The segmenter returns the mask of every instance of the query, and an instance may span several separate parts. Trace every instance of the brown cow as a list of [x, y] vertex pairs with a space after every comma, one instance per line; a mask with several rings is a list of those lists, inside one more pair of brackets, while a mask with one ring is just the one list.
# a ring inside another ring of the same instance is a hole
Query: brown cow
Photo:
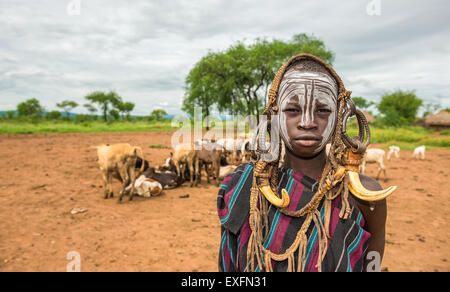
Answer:
[[189, 168], [190, 180], [190, 186], [193, 187], [194, 185], [194, 164], [196, 161], [197, 151], [195, 151], [193, 145], [177, 145], [175, 149], [174, 153], [171, 153], [171, 158], [176, 168], [177, 175], [185, 181], [185, 171], [186, 167]]
[[[139, 154], [143, 160], [144, 158], [142, 149], [139, 147], [132, 146], [128, 144], [116, 144], [114, 145], [103, 145], [97, 146], [98, 160], [101, 171], [102, 170], [105, 189], [105, 200], [109, 197], [113, 198], [112, 182], [112, 178], [115, 177], [119, 179], [122, 183], [122, 190], [119, 196], [119, 203], [121, 200], [126, 191], [130, 193], [130, 201], [132, 200], [135, 192], [135, 184], [136, 178], [144, 170], [145, 164], [141, 162], [141, 168], [138, 175], [136, 175], [135, 164]], [[126, 189], [128, 185], [131, 185], [131, 189]]]
[[202, 145], [202, 150], [196, 150], [197, 154], [195, 166], [196, 167], [197, 181], [199, 183], [201, 183], [201, 171], [204, 165], [207, 178], [207, 182], [210, 183], [210, 172], [208, 169], [209, 166], [212, 166], [212, 171], [214, 175], [213, 175], [216, 180], [217, 187], [220, 183], [219, 177], [220, 169], [220, 165], [222, 153], [222, 147], [216, 143], [210, 143]]

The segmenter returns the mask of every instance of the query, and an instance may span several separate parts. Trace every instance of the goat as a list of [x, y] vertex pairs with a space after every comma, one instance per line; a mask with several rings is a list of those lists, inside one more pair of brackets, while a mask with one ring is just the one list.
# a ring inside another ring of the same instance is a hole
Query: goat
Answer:
[[371, 149], [367, 149], [363, 157], [360, 169], [361, 174], [364, 174], [366, 169], [366, 163], [377, 163], [378, 165], [378, 171], [376, 179], [378, 180], [381, 172], [382, 170], [384, 173], [385, 179], [387, 178], [386, 175], [386, 169], [383, 162], [385, 155], [385, 151], [381, 149], [373, 148], [369, 148]]

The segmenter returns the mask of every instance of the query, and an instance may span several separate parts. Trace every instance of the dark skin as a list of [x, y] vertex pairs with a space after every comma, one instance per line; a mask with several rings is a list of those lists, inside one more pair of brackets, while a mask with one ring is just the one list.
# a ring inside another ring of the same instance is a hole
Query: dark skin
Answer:
[[[302, 110], [298, 103], [293, 102], [288, 104], [283, 111], [286, 115], [287, 132], [293, 149], [286, 148], [285, 167], [290, 168], [302, 173], [311, 178], [317, 178], [322, 175], [326, 162], [326, 155], [325, 148], [318, 152], [320, 142], [324, 139], [323, 134], [328, 124], [331, 112], [326, 106], [317, 102], [313, 120], [301, 127], [300, 123], [302, 115]], [[383, 257], [385, 244], [385, 230], [387, 211], [386, 200], [379, 201], [371, 205], [367, 202], [361, 200], [353, 196], [349, 197], [350, 203], [357, 207], [362, 213], [365, 220], [365, 224], [364, 228], [371, 234], [371, 239], [368, 248], [367, 254], [371, 251], [375, 251], [379, 253], [381, 261]], [[360, 180], [364, 187], [370, 190], [377, 191], [382, 189], [379, 183], [374, 179], [360, 174]], [[373, 259], [366, 259], [364, 266], [365, 267]], [[375, 208], [372, 212], [371, 206]]]

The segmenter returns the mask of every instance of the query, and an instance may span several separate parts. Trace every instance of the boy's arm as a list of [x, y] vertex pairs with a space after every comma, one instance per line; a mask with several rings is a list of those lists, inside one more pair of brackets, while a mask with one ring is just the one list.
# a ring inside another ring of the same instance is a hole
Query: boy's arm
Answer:
[[[385, 245], [385, 232], [387, 213], [386, 199], [369, 204], [369, 202], [363, 201], [353, 196], [352, 196], [355, 200], [358, 207], [362, 213], [365, 220], [365, 224], [364, 228], [371, 234], [371, 237], [366, 255], [367, 255], [372, 251], [379, 253], [380, 266], [383, 257]], [[382, 190], [382, 188], [376, 180], [367, 176], [360, 174], [360, 179], [363, 186], [369, 190], [375, 191]], [[373, 258], [366, 258], [364, 262], [364, 269], [366, 270], [367, 265]], [[374, 206], [373, 210], [370, 209]]]

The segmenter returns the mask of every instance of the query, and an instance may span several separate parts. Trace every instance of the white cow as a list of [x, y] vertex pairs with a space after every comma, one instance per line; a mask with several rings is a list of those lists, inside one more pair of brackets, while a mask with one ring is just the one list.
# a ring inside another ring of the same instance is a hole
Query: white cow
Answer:
[[416, 148], [413, 153], [413, 157], [416, 157], [414, 158], [419, 159], [419, 156], [421, 160], [424, 160], [425, 158], [425, 154], [426, 148], [423, 144], [422, 146]]
[[[144, 175], [141, 175], [135, 182], [135, 191], [137, 195], [148, 198], [153, 196], [157, 196], [161, 194], [163, 190], [163, 188], [161, 184], [155, 180], [148, 178]], [[125, 190], [130, 191], [132, 187], [130, 184]]]

